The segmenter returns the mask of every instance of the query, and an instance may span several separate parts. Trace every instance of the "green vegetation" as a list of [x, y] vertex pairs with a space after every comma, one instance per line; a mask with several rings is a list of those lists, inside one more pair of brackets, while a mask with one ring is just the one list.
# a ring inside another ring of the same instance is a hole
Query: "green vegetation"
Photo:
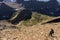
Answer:
[[45, 15], [40, 14], [36, 12], [32, 12], [32, 18], [24, 21], [21, 21], [23, 22], [19, 25], [21, 26], [22, 25], [27, 26], [31, 26], [36, 25], [36, 24], [44, 21], [48, 19], [49, 17]]
[[[38, 24], [36, 23], [40, 23], [44, 21], [49, 19], [49, 16], [43, 15], [39, 13], [35, 12], [32, 12], [32, 18], [27, 20], [22, 21], [18, 24], [16, 25], [23, 26], [21, 25], [28, 26], [32, 26]], [[20, 11], [19, 11], [14, 14], [13, 15], [9, 20], [13, 20], [18, 16]]]

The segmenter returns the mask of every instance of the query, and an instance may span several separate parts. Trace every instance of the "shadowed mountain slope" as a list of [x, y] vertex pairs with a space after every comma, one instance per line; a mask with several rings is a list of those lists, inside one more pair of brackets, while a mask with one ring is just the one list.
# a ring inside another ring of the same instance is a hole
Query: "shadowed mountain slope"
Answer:
[[50, 16], [55, 16], [53, 17], [57, 16], [60, 16], [60, 6], [58, 2], [56, 1], [58, 0], [51, 0], [47, 2], [39, 1], [31, 1], [33, 0], [29, 1], [19, 0], [17, 0], [17, 4], [18, 2], [20, 4], [21, 2], [23, 6], [31, 11], [39, 12], [39, 13]]
[[0, 6], [0, 20], [3, 19], [9, 19], [11, 16], [15, 11], [14, 9], [3, 3], [1, 3]]

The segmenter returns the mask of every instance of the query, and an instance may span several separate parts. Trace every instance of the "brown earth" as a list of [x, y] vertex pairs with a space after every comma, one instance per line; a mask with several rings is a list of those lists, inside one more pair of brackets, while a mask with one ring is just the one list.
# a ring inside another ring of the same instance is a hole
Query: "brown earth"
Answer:
[[[58, 23], [53, 23], [43, 24], [43, 25], [40, 23], [39, 23], [35, 25], [30, 27], [26, 27], [24, 26], [18, 27], [14, 25], [13, 25], [10, 23], [6, 21], [0, 21], [0, 40], [60, 40], [60, 22]], [[51, 37], [50, 38], [49, 33], [52, 27], [53, 30], [54, 28], [54, 33], [53, 36], [55, 37]]]

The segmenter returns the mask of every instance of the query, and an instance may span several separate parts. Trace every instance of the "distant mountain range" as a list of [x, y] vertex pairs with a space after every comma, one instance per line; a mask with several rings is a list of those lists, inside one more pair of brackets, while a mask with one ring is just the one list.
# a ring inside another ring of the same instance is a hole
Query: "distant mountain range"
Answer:
[[47, 2], [41, 1], [27, 1], [21, 0], [17, 0], [18, 5], [19, 4], [22, 3], [23, 6], [28, 9], [32, 11], [38, 12], [44, 14], [44, 15], [55, 16], [60, 16], [60, 6], [57, 0], [51, 0]]
[[[48, 15], [48, 16], [60, 16], [60, 6], [59, 3], [57, 2], [57, 0], [51, 0], [47, 2], [43, 2], [43, 1], [24, 1], [24, 0], [16, 0], [16, 2], [13, 2], [13, 5], [11, 3], [0, 3], [0, 20], [1, 18], [6, 19], [9, 18], [12, 15], [13, 12], [15, 12], [16, 10], [14, 10], [14, 8], [17, 8], [16, 6], [18, 5], [13, 6], [14, 5], [14, 3], [18, 4], [19, 6], [25, 7], [26, 9], [29, 9], [30, 11], [38, 12], [44, 14], [44, 15]], [[0, 2], [3, 2], [4, 0], [0, 0]], [[7, 4], [9, 4], [7, 5]], [[12, 5], [12, 6], [11, 5]]]

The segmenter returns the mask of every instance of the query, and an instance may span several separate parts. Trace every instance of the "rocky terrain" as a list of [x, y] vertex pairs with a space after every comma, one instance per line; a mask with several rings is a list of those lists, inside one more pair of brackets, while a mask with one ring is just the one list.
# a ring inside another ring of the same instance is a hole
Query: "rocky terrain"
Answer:
[[[41, 24], [41, 23], [38, 23], [39, 24], [33, 25], [33, 26], [26, 27], [26, 26], [17, 26], [10, 23], [8, 21], [2, 20], [2, 21], [0, 21], [0, 40], [60, 40], [60, 22], [57, 23], [47, 23], [47, 24]], [[52, 34], [52, 36], [49, 36], [49, 33], [50, 33], [51, 29], [53, 29], [54, 30], [54, 34]], [[53, 37], [52, 37], [53, 36]]]

